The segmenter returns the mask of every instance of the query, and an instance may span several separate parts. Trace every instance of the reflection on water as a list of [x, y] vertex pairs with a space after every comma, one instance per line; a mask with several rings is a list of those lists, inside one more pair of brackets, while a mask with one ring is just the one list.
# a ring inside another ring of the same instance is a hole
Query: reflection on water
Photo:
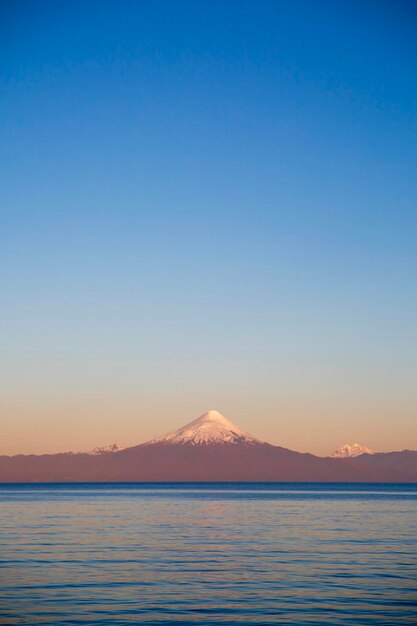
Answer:
[[417, 486], [411, 485], [170, 485], [129, 485], [0, 485], [0, 623], [11, 624], [272, 624], [417, 624], [417, 543], [415, 537], [417, 514]]

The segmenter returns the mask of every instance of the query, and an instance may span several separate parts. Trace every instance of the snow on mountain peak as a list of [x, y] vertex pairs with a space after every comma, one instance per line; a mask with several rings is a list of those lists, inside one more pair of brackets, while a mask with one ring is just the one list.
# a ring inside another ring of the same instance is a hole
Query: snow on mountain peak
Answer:
[[368, 448], [357, 443], [352, 444], [346, 444], [333, 452], [329, 455], [333, 458], [350, 458], [358, 456], [362, 454], [374, 454], [374, 451]]
[[89, 453], [91, 455], [100, 455], [119, 451], [123, 449], [124, 448], [120, 448], [115, 442], [115, 444], [111, 444], [107, 446], [93, 448]]
[[258, 443], [258, 440], [248, 433], [244, 431], [216, 410], [209, 410], [198, 418], [182, 427], [163, 436], [148, 442], [150, 444], [160, 443], [165, 444], [189, 444], [193, 445], [212, 444], [239, 443]]

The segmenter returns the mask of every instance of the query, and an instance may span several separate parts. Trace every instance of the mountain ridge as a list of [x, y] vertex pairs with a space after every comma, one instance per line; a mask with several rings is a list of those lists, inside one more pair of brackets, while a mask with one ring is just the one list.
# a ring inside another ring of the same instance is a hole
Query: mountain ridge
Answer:
[[208, 411], [198, 418], [178, 429], [150, 441], [124, 449], [98, 448], [96, 453], [64, 453], [41, 455], [0, 456], [0, 482], [237, 482], [417, 482], [417, 452], [411, 451], [392, 453], [361, 454], [350, 458], [319, 457], [309, 453], [302, 453], [260, 441], [223, 416], [217, 411]]

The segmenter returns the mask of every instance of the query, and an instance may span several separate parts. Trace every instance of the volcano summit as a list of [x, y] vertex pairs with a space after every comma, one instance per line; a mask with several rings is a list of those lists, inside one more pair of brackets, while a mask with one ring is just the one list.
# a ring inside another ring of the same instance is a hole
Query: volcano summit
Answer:
[[211, 410], [206, 412], [198, 418], [177, 430], [150, 441], [148, 445], [153, 444], [160, 444], [164, 443], [173, 445], [180, 444], [202, 445], [225, 444], [235, 443], [236, 444], [246, 444], [259, 443], [261, 442], [226, 418], [222, 414], [215, 410]]

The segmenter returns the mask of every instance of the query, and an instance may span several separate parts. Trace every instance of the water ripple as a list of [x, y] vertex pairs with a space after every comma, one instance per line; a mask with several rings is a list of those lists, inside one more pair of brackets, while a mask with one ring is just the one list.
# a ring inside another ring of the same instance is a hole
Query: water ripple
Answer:
[[417, 485], [329, 485], [323, 484], [155, 485], [0, 485], [0, 624], [143, 624], [150, 625], [195, 624], [214, 625], [337, 624], [398, 626], [417, 623], [417, 545], [415, 539], [415, 522], [417, 518]]

